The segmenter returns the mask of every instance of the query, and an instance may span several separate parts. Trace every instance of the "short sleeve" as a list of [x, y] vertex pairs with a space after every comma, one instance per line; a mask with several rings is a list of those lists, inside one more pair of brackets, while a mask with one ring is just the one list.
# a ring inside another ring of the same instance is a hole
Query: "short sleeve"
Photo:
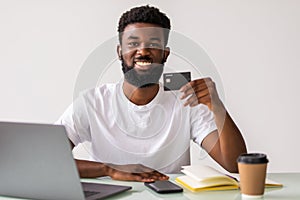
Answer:
[[72, 141], [75, 146], [86, 141], [91, 141], [91, 137], [90, 130], [88, 115], [87, 110], [86, 103], [85, 99], [83, 95], [80, 95], [67, 109], [55, 124], [60, 124], [65, 126], [67, 132], [68, 138]]
[[215, 122], [213, 113], [209, 110], [207, 106], [203, 104], [198, 104], [200, 105], [191, 108], [190, 117], [191, 124], [190, 131], [192, 140], [196, 143], [200, 145], [205, 137], [215, 130], [217, 130], [217, 127]]

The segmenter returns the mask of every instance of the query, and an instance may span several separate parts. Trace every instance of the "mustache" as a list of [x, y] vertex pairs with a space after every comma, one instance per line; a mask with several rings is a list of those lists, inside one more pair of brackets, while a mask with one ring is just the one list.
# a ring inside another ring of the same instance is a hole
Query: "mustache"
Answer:
[[135, 58], [134, 61], [140, 61], [138, 60], [148, 61], [152, 61], [151, 57], [146, 55], [147, 56], [140, 56]]

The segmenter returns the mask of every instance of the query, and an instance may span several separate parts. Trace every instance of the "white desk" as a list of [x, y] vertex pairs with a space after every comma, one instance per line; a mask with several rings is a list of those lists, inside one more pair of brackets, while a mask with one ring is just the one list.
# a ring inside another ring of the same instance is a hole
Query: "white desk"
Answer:
[[[142, 183], [138, 182], [133, 182], [115, 181], [108, 178], [102, 178], [98, 179], [82, 179], [83, 181], [90, 182], [95, 182], [113, 184], [127, 185], [132, 186], [132, 190], [131, 190], [106, 199], [111, 200], [119, 199], [130, 200], [152, 200], [156, 199], [163, 200], [161, 199], [178, 200], [219, 200], [237, 200], [242, 199], [239, 190], [217, 191], [212, 191], [193, 193], [187, 190], [182, 193], [174, 194], [158, 194], [147, 188]], [[268, 174], [268, 178], [269, 178], [284, 185], [282, 188], [267, 188], [265, 191], [264, 200], [289, 200], [291, 199], [296, 200], [300, 200], [300, 173], [274, 173]], [[16, 199], [18, 198], [2, 197], [0, 195], [0, 199]], [[176, 175], [170, 175], [171, 180], [175, 179]]]

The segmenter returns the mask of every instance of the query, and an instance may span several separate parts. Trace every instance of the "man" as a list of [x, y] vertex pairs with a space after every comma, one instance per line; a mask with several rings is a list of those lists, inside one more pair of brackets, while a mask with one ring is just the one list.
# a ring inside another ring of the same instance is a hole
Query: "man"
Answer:
[[115, 180], [152, 181], [169, 179], [164, 173], [178, 173], [181, 166], [190, 164], [189, 155], [189, 147], [191, 139], [207, 151], [211, 157], [227, 170], [231, 172], [237, 172], [236, 158], [247, 151], [243, 138], [218, 96], [214, 82], [210, 78], [196, 79], [183, 86], [179, 91], [164, 91], [159, 81], [163, 71], [164, 64], [169, 56], [170, 50], [167, 46], [170, 23], [168, 17], [156, 8], [148, 6], [141, 6], [124, 13], [120, 19], [118, 30], [120, 43], [117, 48], [117, 52], [122, 64], [122, 69], [124, 73], [124, 79], [115, 84], [106, 84], [86, 92], [77, 99], [61, 118], [59, 122], [65, 125], [72, 147], [82, 142], [87, 141], [91, 142], [91, 160], [75, 160], [81, 177], [92, 177], [109, 176]]

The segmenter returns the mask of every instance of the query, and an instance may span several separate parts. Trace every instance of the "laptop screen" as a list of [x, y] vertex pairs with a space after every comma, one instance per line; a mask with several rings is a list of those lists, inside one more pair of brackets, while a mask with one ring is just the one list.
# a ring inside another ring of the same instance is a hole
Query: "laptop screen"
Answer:
[[[85, 199], [77, 169], [72, 153], [69, 141], [66, 135], [65, 128], [61, 125], [40, 124], [28, 123], [0, 122], [0, 185], [0, 195], [40, 199]], [[106, 196], [118, 193], [122, 191], [129, 190], [130, 186], [123, 186], [111, 190]], [[101, 189], [101, 186], [95, 191], [105, 194], [108, 188]], [[86, 184], [86, 187], [94, 184]], [[90, 187], [88, 190], [91, 192], [93, 191]], [[98, 186], [89, 186], [93, 188]], [[98, 198], [100, 197], [98, 193]]]

